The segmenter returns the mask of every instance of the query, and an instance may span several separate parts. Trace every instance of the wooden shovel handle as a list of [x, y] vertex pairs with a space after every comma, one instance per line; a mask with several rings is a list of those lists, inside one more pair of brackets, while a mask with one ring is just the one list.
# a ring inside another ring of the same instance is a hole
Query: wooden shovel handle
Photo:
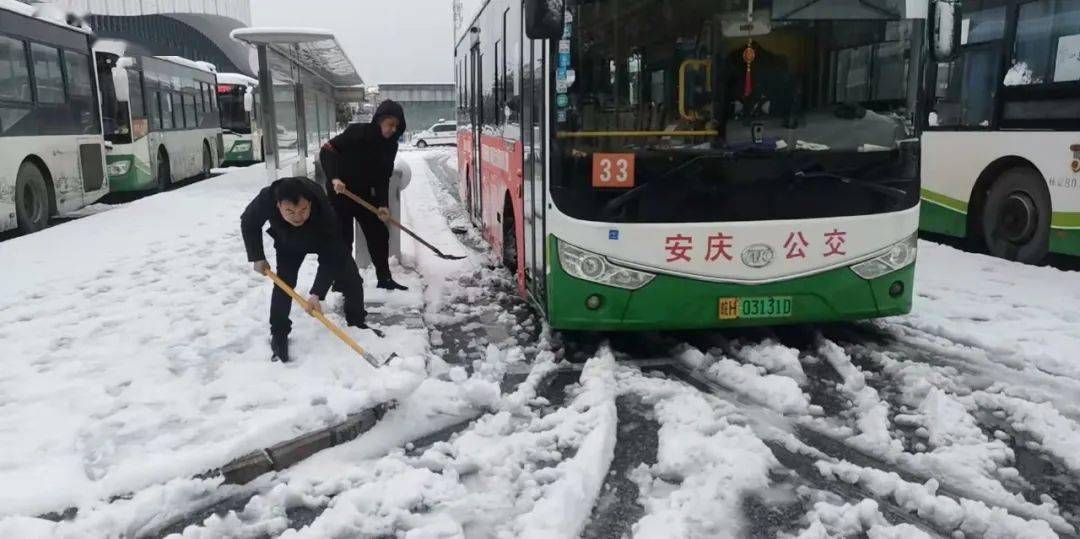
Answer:
[[264, 272], [277, 286], [285, 292], [306, 311], [318, 320], [332, 332], [361, 356], [365, 357], [365, 350], [342, 330], [330, 321], [321, 313], [310, 309], [309, 303], [304, 299], [290, 286], [286, 283], [275, 273], [268, 269]]

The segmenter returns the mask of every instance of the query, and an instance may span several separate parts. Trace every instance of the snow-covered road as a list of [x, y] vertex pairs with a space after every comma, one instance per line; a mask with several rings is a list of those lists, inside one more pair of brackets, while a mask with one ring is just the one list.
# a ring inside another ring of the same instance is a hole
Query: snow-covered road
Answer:
[[[409, 312], [422, 313], [423, 324], [389, 325], [386, 340], [358, 330], [354, 337], [378, 352], [402, 356], [377, 377], [313, 321], [295, 321], [293, 365], [269, 364], [264, 325], [269, 290], [245, 262], [237, 230], [238, 213], [262, 183], [261, 168], [243, 170], [0, 245], [0, 287], [0, 448], [0, 537], [106, 537], [180, 534], [185, 537], [577, 537], [920, 537], [1075, 537], [1080, 523], [1080, 274], [1023, 266], [921, 242], [914, 314], [859, 324], [712, 333], [567, 337], [548, 333], [515, 296], [509, 276], [493, 266], [474, 230], [455, 237], [447, 225], [467, 226], [453, 193], [451, 150], [402, 153], [415, 174], [406, 194], [405, 221], [445, 250], [472, 254], [463, 262], [443, 261], [405, 241], [407, 295], [372, 295], [387, 322]], [[402, 400], [373, 431], [284, 471], [266, 475], [241, 488], [199, 474], [239, 455], [332, 422], [393, 394]], [[73, 508], [63, 517], [34, 517]]]

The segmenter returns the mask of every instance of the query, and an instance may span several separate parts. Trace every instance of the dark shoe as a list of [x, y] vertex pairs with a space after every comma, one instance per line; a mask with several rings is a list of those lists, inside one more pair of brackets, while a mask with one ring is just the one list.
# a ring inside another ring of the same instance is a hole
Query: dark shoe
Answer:
[[408, 287], [402, 285], [391, 279], [377, 281], [377, 288], [389, 290], [401, 290], [403, 291], [408, 290]]
[[271, 339], [272, 360], [279, 360], [284, 363], [290, 362], [288, 344], [288, 337], [284, 335], [273, 335]]
[[385, 333], [380, 330], [370, 326], [363, 320], [358, 321], [356, 320], [347, 320], [347, 325], [350, 327], [354, 327], [360, 329], [365, 329], [373, 332], [376, 336], [381, 338], [385, 337]]

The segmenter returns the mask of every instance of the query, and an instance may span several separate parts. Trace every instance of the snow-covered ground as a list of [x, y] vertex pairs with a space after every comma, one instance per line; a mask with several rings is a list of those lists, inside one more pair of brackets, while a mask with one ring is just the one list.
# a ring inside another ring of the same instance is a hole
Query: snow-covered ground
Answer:
[[[385, 340], [363, 330], [351, 333], [377, 353], [401, 356], [376, 374], [316, 323], [294, 310], [294, 365], [270, 364], [265, 325], [269, 288], [246, 264], [237, 229], [239, 212], [262, 183], [261, 168], [242, 170], [0, 245], [0, 267], [19, 268], [0, 282], [0, 344], [5, 360], [0, 383], [0, 537], [158, 536], [166, 528], [183, 537], [599, 537], [599, 528], [637, 537], [1051, 537], [1076, 535], [1080, 509], [1080, 275], [1053, 269], [1023, 266], [922, 241], [913, 314], [847, 326], [659, 336], [653, 340], [672, 369], [619, 360], [654, 359], [657, 354], [620, 342], [575, 345], [589, 361], [571, 370], [560, 337], [519, 318], [508, 275], [492, 267], [476, 231], [450, 232], [468, 224], [452, 195], [452, 174], [453, 151], [402, 152], [415, 174], [405, 196], [404, 221], [445, 251], [471, 255], [465, 262], [445, 261], [405, 240], [400, 275], [412, 289], [406, 294], [370, 294], [387, 316], [419, 312], [424, 324], [389, 325]], [[392, 395], [400, 402], [372, 432], [242, 487], [195, 475], [241, 454], [332, 422]], [[654, 437], [640, 449], [619, 449], [635, 431]], [[33, 516], [71, 507], [79, 512], [58, 523]], [[415, 447], [408, 442], [448, 427], [457, 429]], [[613, 481], [631, 484], [631, 496], [615, 500]], [[300, 281], [311, 282], [313, 259]]]

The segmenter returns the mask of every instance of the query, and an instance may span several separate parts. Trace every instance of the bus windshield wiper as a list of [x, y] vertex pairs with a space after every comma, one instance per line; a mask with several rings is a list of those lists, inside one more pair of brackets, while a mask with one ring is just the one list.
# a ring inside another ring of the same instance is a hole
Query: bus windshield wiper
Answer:
[[827, 172], [811, 172], [798, 171], [793, 174], [798, 179], [816, 180], [822, 179], [838, 181], [847, 185], [851, 185], [856, 186], [888, 196], [897, 200], [903, 200], [909, 196], [908, 192], [898, 188], [883, 185], [876, 183]]

